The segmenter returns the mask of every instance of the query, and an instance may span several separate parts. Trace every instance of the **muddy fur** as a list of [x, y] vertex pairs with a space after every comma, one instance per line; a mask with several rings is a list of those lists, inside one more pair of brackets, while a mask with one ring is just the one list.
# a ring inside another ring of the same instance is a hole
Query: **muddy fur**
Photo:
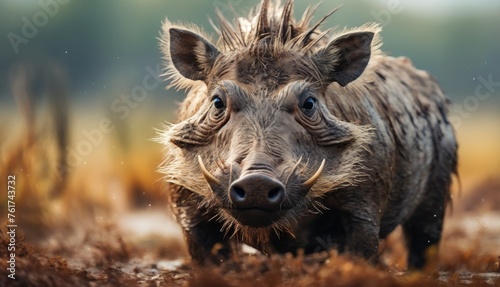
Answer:
[[[165, 20], [161, 44], [166, 64], [165, 76], [171, 80], [171, 87], [187, 89], [188, 93], [180, 108], [178, 123], [166, 125], [158, 138], [165, 147], [165, 158], [160, 167], [166, 181], [171, 183], [172, 201], [179, 220], [184, 229], [191, 255], [196, 262], [216, 261], [229, 255], [237, 243], [247, 243], [266, 253], [304, 251], [309, 253], [331, 248], [349, 252], [372, 260], [376, 258], [379, 238], [384, 238], [401, 223], [409, 246], [409, 266], [420, 268], [424, 265], [428, 248], [439, 243], [452, 174], [456, 171], [456, 143], [453, 130], [447, 118], [448, 101], [435, 81], [428, 73], [415, 69], [407, 58], [392, 58], [381, 53], [380, 25], [368, 23], [360, 28], [321, 32], [318, 28], [325, 18], [311, 25], [314, 9], [308, 9], [297, 22], [292, 15], [292, 1], [281, 5], [264, 1], [246, 18], [238, 18], [232, 23], [220, 16], [216, 43], [193, 25], [174, 24]], [[284, 184], [287, 193], [275, 220], [266, 227], [253, 227], [242, 224], [233, 216], [237, 213], [227, 193], [234, 181], [259, 172]], [[305, 187], [305, 183], [318, 169], [324, 159], [325, 167], [313, 185]], [[309, 110], [304, 103], [311, 96], [316, 102]], [[216, 108], [214, 100], [221, 100], [223, 107]]]

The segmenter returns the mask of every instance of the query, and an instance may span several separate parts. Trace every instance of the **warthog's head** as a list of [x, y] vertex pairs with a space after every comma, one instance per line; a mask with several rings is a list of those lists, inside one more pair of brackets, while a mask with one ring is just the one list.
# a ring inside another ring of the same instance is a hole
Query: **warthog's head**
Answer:
[[369, 135], [367, 127], [343, 121], [331, 112], [331, 106], [335, 105], [327, 91], [327, 87], [334, 82], [343, 87], [362, 75], [379, 41], [375, 38], [380, 28], [373, 25], [338, 33], [329, 40], [327, 34], [317, 31], [318, 25], [309, 25], [312, 12], [306, 12], [298, 23], [291, 16], [292, 5], [289, 1], [284, 7], [273, 7], [264, 1], [255, 16], [249, 20], [241, 18], [233, 25], [221, 17], [220, 27], [216, 28], [221, 38], [214, 44], [195, 27], [175, 25], [167, 21], [163, 28], [162, 47], [167, 63], [167, 74], [176, 86], [190, 91], [180, 110], [180, 123], [169, 125], [161, 135], [161, 140], [166, 146], [166, 158], [161, 167], [167, 181], [198, 194], [204, 198], [203, 205], [217, 214], [213, 220], [223, 221], [225, 230], [260, 238], [273, 229], [289, 231], [294, 220], [311, 212], [320, 212], [324, 207], [319, 199], [339, 186], [353, 183], [359, 175], [360, 153]]

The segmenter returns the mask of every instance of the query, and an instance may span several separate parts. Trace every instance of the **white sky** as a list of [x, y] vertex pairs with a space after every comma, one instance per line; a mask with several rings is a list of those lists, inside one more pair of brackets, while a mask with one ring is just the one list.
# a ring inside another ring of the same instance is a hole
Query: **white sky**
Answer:
[[500, 18], [500, 0], [377, 0], [380, 5], [388, 7], [391, 5], [398, 5], [395, 3], [400, 3], [402, 9], [410, 9], [419, 13], [442, 14], [455, 13], [460, 12], [464, 13], [469, 12], [498, 12]]

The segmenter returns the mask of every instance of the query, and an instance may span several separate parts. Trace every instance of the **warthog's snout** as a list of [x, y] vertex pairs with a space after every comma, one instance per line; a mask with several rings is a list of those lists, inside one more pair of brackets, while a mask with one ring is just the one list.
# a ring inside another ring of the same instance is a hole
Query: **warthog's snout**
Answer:
[[284, 199], [285, 195], [285, 188], [282, 183], [268, 176], [259, 174], [255, 174], [251, 175], [248, 175], [236, 181], [230, 186], [229, 193], [229, 197], [231, 201], [237, 209], [250, 209], [254, 208], [269, 211], [277, 210]]
[[273, 222], [269, 220], [273, 211], [278, 211], [285, 197], [285, 187], [281, 182], [266, 175], [258, 174], [251, 174], [243, 177], [232, 183], [229, 189], [229, 197], [236, 210], [238, 220], [244, 224], [252, 226], [261, 225], [267, 225]]

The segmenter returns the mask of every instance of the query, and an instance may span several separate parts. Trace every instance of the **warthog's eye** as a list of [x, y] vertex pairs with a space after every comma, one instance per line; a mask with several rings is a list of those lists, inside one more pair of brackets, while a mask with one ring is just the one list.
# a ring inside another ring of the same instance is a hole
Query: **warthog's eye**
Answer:
[[226, 106], [225, 105], [223, 101], [218, 95], [214, 95], [212, 98], [212, 102], [214, 107], [217, 109], [222, 109]]
[[305, 98], [305, 100], [300, 101], [301, 103], [300, 105], [302, 113], [307, 117], [311, 117], [316, 114], [315, 113], [317, 105], [317, 101], [315, 97], [310, 96], [310, 93], [302, 93], [304, 94], [300, 97], [303, 99]]
[[311, 110], [315, 107], [316, 101], [316, 99], [312, 97], [308, 97], [304, 102], [302, 106], [303, 109], [307, 110]]

